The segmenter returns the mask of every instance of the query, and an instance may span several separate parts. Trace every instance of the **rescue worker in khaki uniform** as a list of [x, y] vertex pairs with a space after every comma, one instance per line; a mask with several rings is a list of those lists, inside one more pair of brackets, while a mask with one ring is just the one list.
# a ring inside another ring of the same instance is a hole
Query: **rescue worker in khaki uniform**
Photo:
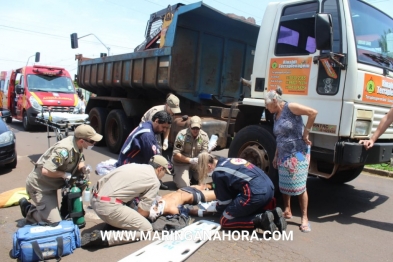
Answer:
[[[168, 167], [168, 162], [163, 156], [155, 155], [150, 160], [148, 164], [139, 164], [133, 163], [123, 165], [113, 170], [98, 181], [96, 186], [93, 190], [93, 197], [90, 202], [91, 206], [99, 217], [109, 225], [118, 229], [131, 230], [135, 231], [135, 238], [140, 239], [140, 232], [152, 231], [152, 224], [146, 219], [149, 215], [151, 206], [155, 200], [158, 193], [160, 184], [159, 181], [166, 173], [170, 174]], [[128, 239], [124, 236], [122, 240], [115, 236], [116, 232], [124, 232], [122, 231], [107, 231], [107, 236], [110, 235], [109, 239], [103, 239], [99, 230], [94, 230], [93, 232], [83, 234], [82, 239], [82, 247], [97, 246], [112, 246], [135, 241], [135, 239]], [[131, 203], [136, 197], [141, 198], [136, 210], [128, 206], [127, 203]]]
[[102, 135], [98, 134], [90, 125], [79, 125], [74, 132], [74, 136], [70, 136], [58, 142], [51, 147], [40, 157], [32, 171], [27, 178], [26, 185], [26, 189], [32, 201], [31, 205], [26, 198], [22, 198], [19, 202], [22, 214], [26, 219], [27, 223], [47, 222], [50, 223], [58, 222], [62, 220], [58, 207], [58, 203], [57, 190], [65, 186], [65, 179], [69, 180], [72, 176], [78, 172], [83, 174], [86, 173], [83, 153], [83, 149], [91, 148], [94, 144], [102, 139]]
[[190, 179], [193, 185], [199, 182], [198, 174], [196, 170], [196, 166], [198, 162], [198, 155], [202, 152], [207, 152], [209, 139], [208, 134], [201, 129], [202, 123], [201, 119], [197, 116], [193, 116], [190, 121], [190, 127], [179, 131], [175, 140], [173, 153], [172, 160], [174, 168], [174, 176], [173, 180], [176, 184], [178, 188], [190, 186]]

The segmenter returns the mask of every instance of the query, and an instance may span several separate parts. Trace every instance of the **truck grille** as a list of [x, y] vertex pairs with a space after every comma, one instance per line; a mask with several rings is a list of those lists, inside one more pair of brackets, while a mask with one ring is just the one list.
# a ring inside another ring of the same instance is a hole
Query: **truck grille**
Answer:
[[[74, 107], [68, 107], [54, 106], [50, 106], [51, 110], [51, 112], [60, 112], [73, 113]], [[49, 110], [48, 111], [48, 106], [43, 106], [43, 108], [44, 112], [48, 112]]]
[[[377, 128], [382, 118], [389, 112], [390, 108], [384, 108], [374, 107], [374, 118], [372, 124], [372, 129], [371, 133], [373, 134]], [[393, 135], [393, 125], [391, 124], [384, 133], [385, 134], [382, 134], [380, 138], [383, 139], [392, 139]]]

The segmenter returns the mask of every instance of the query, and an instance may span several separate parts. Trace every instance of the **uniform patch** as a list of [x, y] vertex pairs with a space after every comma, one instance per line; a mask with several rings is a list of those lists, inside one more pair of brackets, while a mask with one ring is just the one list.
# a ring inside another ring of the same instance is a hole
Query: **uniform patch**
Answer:
[[69, 157], [68, 156], [68, 151], [64, 149], [60, 151], [59, 154], [65, 158]]
[[179, 149], [180, 149], [182, 145], [179, 143], [178, 143], [174, 146]]
[[52, 161], [54, 164], [59, 166], [63, 164], [63, 159], [60, 157], [54, 157], [52, 160]]
[[239, 158], [233, 158], [229, 161], [233, 164], [236, 165], [243, 165], [247, 163], [249, 161]]

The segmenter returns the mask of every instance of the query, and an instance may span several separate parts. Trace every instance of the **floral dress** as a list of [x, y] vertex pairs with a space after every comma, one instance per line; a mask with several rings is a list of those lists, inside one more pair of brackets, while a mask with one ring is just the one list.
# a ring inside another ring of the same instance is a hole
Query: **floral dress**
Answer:
[[288, 107], [288, 103], [285, 103], [281, 115], [277, 118], [275, 114], [275, 121], [273, 131], [276, 138], [278, 154], [277, 158], [278, 162], [279, 184], [280, 192], [289, 195], [299, 195], [306, 191], [306, 182], [308, 173], [310, 158], [310, 151], [308, 146], [303, 139], [303, 130], [304, 126], [302, 117], [292, 113]]

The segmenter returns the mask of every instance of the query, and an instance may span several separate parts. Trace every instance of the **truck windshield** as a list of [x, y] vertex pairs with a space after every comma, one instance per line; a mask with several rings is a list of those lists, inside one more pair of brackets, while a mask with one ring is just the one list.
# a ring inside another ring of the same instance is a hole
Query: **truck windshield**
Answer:
[[75, 90], [72, 82], [70, 78], [62, 76], [35, 75], [29, 74], [31, 75], [27, 75], [27, 79], [28, 89], [30, 91], [52, 92], [65, 93], [75, 93]]
[[393, 71], [393, 19], [387, 15], [364, 2], [356, 0], [350, 0], [350, 8], [352, 21], [354, 30], [357, 49], [358, 60], [360, 63], [364, 63], [386, 68]]

